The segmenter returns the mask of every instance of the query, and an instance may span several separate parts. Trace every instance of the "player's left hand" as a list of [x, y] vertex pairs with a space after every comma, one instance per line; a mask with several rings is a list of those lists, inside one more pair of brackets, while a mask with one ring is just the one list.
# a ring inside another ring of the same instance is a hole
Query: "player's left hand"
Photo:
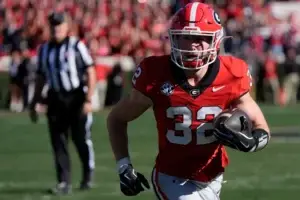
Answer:
[[92, 103], [90, 102], [85, 102], [83, 106], [83, 112], [84, 114], [88, 114], [88, 113], [92, 112]]
[[222, 144], [241, 151], [246, 152], [250, 151], [255, 145], [255, 140], [252, 133], [252, 125], [250, 120], [246, 113], [240, 110], [236, 110], [231, 113], [227, 113], [223, 116], [217, 117], [215, 122], [214, 123], [214, 135], [219, 141]]
[[122, 167], [125, 167], [119, 172], [120, 182], [120, 187], [123, 194], [127, 196], [134, 196], [138, 194], [143, 191], [145, 186], [148, 189], [150, 189], [150, 186], [146, 178], [141, 173], [137, 172], [133, 169], [132, 165], [127, 165]]

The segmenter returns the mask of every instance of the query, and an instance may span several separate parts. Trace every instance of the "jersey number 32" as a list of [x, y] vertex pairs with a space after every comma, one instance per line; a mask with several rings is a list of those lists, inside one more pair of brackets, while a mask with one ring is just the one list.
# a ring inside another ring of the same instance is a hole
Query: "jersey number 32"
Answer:
[[[191, 126], [193, 121], [192, 117], [193, 117], [192, 111], [188, 107], [182, 106], [184, 107], [171, 107], [166, 110], [167, 117], [174, 120], [177, 115], [182, 116], [183, 118], [182, 122], [176, 122], [174, 130], [168, 130], [166, 135], [169, 142], [182, 145], [186, 145], [192, 142], [192, 133]], [[196, 144], [200, 145], [207, 144], [214, 142], [217, 139], [212, 135], [208, 136], [204, 135], [207, 130], [212, 130], [213, 126], [211, 122], [205, 122], [208, 115], [215, 117], [222, 112], [221, 108], [217, 106], [213, 106], [211, 107], [201, 107], [197, 112], [195, 120], [204, 121], [197, 127], [196, 134]], [[181, 136], [174, 134], [177, 132], [181, 132], [183, 134]]]

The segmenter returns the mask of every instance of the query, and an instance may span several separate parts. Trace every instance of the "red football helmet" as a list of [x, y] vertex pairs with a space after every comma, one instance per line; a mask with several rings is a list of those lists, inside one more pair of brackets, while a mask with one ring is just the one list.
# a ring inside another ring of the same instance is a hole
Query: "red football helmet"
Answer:
[[171, 58], [174, 63], [179, 67], [183, 69], [192, 70], [199, 69], [207, 66], [215, 61], [217, 57], [217, 53], [220, 45], [221, 40], [224, 38], [223, 28], [221, 24], [220, 19], [218, 15], [211, 6], [203, 3], [197, 2], [193, 2], [195, 3], [190, 3], [176, 12], [171, 21], [171, 25], [169, 29], [169, 36], [171, 44]]

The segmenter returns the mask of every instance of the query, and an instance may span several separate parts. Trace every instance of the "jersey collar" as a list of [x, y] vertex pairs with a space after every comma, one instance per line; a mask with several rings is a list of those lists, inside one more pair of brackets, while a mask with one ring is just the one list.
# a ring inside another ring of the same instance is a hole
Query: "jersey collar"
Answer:
[[220, 69], [220, 61], [218, 56], [216, 60], [216, 61], [210, 65], [209, 64], [207, 72], [199, 83], [195, 86], [191, 86], [188, 82], [183, 70], [176, 66], [170, 59], [171, 65], [171, 72], [176, 84], [177, 84], [190, 95], [194, 98], [196, 98], [201, 94], [213, 83], [217, 76]]

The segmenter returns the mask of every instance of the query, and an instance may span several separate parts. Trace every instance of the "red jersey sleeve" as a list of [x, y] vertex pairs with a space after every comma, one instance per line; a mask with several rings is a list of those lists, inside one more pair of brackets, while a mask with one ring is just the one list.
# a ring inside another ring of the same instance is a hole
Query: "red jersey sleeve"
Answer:
[[132, 82], [132, 87], [139, 91], [145, 95], [149, 97], [151, 97], [152, 89], [153, 88], [151, 71], [149, 69], [149, 64], [147, 61], [147, 59], [144, 59], [137, 67], [134, 74], [133, 73]]
[[252, 77], [249, 69], [247, 64], [243, 61], [242, 61], [237, 64], [238, 65], [233, 66], [235, 69], [236, 78], [237, 78], [234, 85], [235, 85], [234, 89], [233, 90], [233, 99], [237, 99], [245, 94], [250, 91], [252, 84]]

